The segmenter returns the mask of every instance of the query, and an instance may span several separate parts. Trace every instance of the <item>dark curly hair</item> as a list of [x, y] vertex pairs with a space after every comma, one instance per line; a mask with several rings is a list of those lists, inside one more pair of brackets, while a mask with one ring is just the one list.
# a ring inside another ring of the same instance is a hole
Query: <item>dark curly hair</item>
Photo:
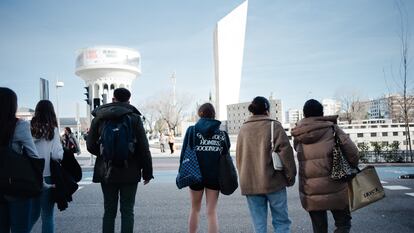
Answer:
[[32, 136], [37, 139], [44, 138], [47, 140], [52, 140], [54, 136], [54, 130], [56, 126], [57, 128], [57, 121], [56, 116], [53, 105], [49, 100], [40, 100], [36, 106], [34, 116], [31, 121], [31, 128]]

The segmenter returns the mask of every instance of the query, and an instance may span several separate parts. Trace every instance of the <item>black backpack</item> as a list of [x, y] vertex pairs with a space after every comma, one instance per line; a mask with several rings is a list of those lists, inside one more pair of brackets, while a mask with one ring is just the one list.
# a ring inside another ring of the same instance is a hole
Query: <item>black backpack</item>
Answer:
[[120, 167], [127, 167], [128, 165], [127, 161], [129, 156], [133, 154], [135, 150], [135, 140], [131, 120], [130, 116], [127, 114], [115, 119], [111, 119], [104, 121], [101, 129], [99, 141], [100, 149], [100, 154], [106, 162], [112, 165]]

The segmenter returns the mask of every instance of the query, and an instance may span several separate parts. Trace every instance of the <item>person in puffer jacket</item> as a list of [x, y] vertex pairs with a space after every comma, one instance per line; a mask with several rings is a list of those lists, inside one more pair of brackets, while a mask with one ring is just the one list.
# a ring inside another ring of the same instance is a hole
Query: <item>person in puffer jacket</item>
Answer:
[[335, 143], [334, 136], [334, 130], [339, 138], [341, 151], [351, 165], [355, 167], [358, 165], [358, 149], [348, 136], [336, 125], [338, 116], [323, 116], [323, 106], [317, 100], [311, 99], [305, 103], [303, 109], [304, 117], [291, 132], [294, 139], [294, 147], [297, 152], [297, 156], [299, 163], [299, 190], [301, 203], [304, 209], [309, 212], [311, 219], [314, 233], [328, 233], [327, 210], [330, 210], [335, 220], [335, 224], [336, 228], [335, 233], [346, 233], [350, 232], [351, 224], [351, 216], [348, 204], [348, 187], [346, 182], [335, 181], [330, 178], [332, 167], [332, 154]]

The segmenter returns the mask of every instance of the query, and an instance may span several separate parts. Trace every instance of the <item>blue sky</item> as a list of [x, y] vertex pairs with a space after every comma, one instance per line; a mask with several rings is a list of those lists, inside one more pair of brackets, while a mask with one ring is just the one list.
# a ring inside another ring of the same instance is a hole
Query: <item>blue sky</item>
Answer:
[[[0, 86], [6, 86], [15, 90], [19, 98], [19, 106], [34, 108], [39, 98], [39, 77], [50, 79], [52, 87], [57, 77], [66, 85], [60, 91], [61, 116], [74, 116], [76, 103], [81, 104], [81, 113], [85, 114], [84, 82], [74, 74], [76, 51], [81, 48], [97, 45], [117, 45], [135, 48], [140, 51], [142, 58], [142, 76], [134, 82], [133, 89], [134, 104], [142, 103], [160, 93], [171, 90], [170, 74], [175, 70], [177, 79], [177, 91], [190, 94], [197, 101], [204, 101], [214, 86], [213, 33], [216, 22], [240, 4], [242, 0], [145, 1], [141, 0], [120, 1], [96, 0], [81, 1], [23, 0], [1, 0], [0, 5]], [[398, 13], [392, 0], [310, 1], [249, 0], [249, 4], [243, 69], [240, 96], [240, 101], [249, 101], [256, 95], [269, 96], [272, 91], [273, 96], [282, 100], [283, 108], [300, 108], [307, 98], [332, 98], [341, 89], [357, 89], [367, 98], [378, 97], [388, 92], [384, 77], [392, 78], [392, 67], [397, 68], [399, 63]], [[414, 1], [404, 0], [405, 12], [414, 12]], [[408, 18], [410, 32], [414, 36], [414, 17], [412, 13]], [[412, 35], [410, 55], [414, 56], [414, 43]], [[51, 87], [51, 101], [56, 99], [55, 89]], [[414, 72], [411, 65], [410, 79], [413, 80]]]

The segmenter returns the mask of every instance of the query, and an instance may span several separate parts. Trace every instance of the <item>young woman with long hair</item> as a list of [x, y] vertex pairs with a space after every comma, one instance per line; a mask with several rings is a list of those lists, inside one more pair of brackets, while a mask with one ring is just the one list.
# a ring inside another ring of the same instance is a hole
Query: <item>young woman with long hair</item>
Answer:
[[44, 181], [45, 185], [42, 194], [38, 197], [33, 199], [32, 218], [32, 224], [34, 225], [41, 214], [42, 224], [42, 233], [54, 233], [54, 203], [51, 197], [51, 189], [53, 185], [51, 181], [50, 162], [51, 159], [56, 160], [61, 160], [63, 157], [63, 149], [61, 144], [57, 125], [57, 121], [53, 105], [49, 100], [42, 100], [37, 103], [34, 116], [31, 121], [31, 131], [37, 151], [39, 152], [40, 157], [45, 158], [45, 165], [43, 173]]
[[[16, 118], [17, 106], [17, 95], [10, 88], [0, 87], [0, 105], [2, 109], [0, 112], [0, 147], [10, 147], [18, 153], [23, 153], [23, 150], [28, 156], [35, 157], [39, 157], [30, 132], [30, 123]], [[1, 189], [0, 191], [0, 232], [23, 233], [29, 233], [31, 229], [30, 219], [31, 215], [31, 207], [32, 205], [31, 198], [25, 198], [15, 197], [3, 194]]]

